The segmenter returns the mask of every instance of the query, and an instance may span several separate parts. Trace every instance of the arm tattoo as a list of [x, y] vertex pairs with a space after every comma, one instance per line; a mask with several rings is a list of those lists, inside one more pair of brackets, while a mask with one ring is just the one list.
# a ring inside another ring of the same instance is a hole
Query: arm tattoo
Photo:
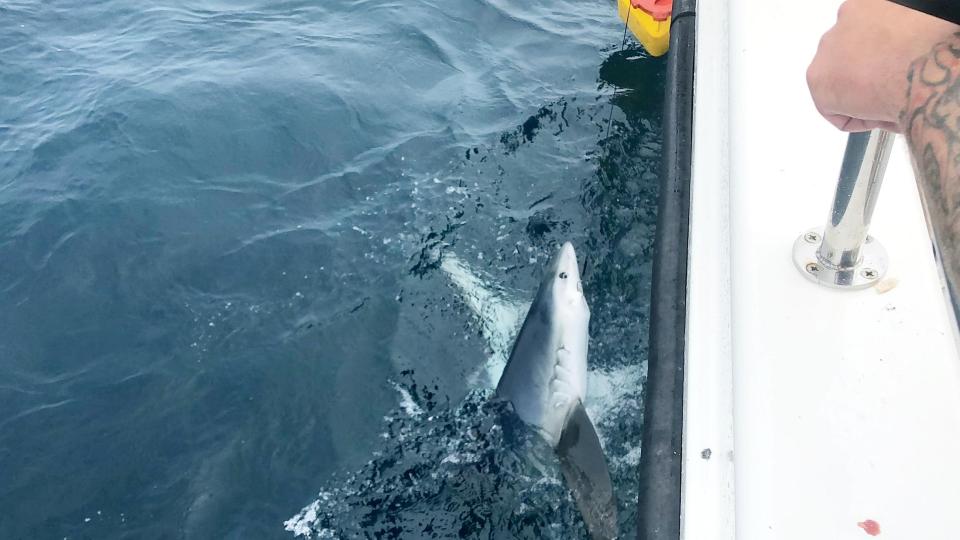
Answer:
[[960, 33], [950, 41], [939, 44], [926, 56], [920, 58], [912, 64], [908, 78], [909, 84], [906, 109], [901, 113], [901, 121], [913, 154], [918, 177], [918, 183], [930, 225], [940, 251], [939, 256], [952, 293], [955, 307], [960, 303]]

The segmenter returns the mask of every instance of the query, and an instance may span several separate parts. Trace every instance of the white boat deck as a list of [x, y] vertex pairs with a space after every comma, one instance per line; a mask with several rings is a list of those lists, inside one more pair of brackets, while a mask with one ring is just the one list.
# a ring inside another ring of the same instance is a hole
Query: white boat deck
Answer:
[[688, 540], [721, 539], [863, 539], [872, 537], [858, 524], [873, 519], [880, 527], [879, 539], [960, 539], [960, 362], [955, 329], [933, 255], [906, 145], [897, 137], [870, 233], [886, 246], [892, 266], [882, 286], [852, 293], [824, 288], [806, 280], [792, 265], [792, 246], [799, 233], [826, 222], [847, 137], [817, 115], [805, 84], [805, 71], [822, 33], [832, 25], [839, 2], [712, 0], [699, 5], [686, 372], [683, 489], [683, 537]]

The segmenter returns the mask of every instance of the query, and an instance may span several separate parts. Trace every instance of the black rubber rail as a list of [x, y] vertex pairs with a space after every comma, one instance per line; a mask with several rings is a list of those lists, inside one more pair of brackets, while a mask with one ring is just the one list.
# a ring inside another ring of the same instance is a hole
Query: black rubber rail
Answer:
[[693, 130], [693, 92], [695, 60], [696, 0], [674, 0], [667, 68], [663, 120], [663, 144], [651, 300], [649, 364], [645, 392], [645, 413], [639, 476], [638, 539], [643, 540], [676, 540], [680, 539], [683, 410], [690, 186]]

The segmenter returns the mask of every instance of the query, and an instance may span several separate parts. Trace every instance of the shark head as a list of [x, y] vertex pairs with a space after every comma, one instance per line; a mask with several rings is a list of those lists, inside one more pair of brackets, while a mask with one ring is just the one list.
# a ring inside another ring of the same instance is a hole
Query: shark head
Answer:
[[548, 293], [560, 311], [573, 310], [584, 312], [589, 319], [589, 310], [583, 292], [583, 288], [575, 250], [570, 242], [565, 242], [547, 269], [541, 284], [541, 289]]

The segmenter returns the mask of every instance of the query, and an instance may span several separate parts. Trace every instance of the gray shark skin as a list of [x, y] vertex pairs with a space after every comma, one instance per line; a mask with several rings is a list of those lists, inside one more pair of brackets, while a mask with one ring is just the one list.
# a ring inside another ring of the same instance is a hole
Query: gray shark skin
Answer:
[[496, 389], [496, 396], [511, 403], [514, 411], [525, 423], [535, 428], [557, 452], [563, 475], [574, 496], [592, 539], [602, 540], [617, 538], [616, 503], [604, 454], [596, 431], [583, 406], [586, 390], [589, 308], [584, 297], [574, 247], [567, 241], [549, 265], [515, 342], [512, 352]]

